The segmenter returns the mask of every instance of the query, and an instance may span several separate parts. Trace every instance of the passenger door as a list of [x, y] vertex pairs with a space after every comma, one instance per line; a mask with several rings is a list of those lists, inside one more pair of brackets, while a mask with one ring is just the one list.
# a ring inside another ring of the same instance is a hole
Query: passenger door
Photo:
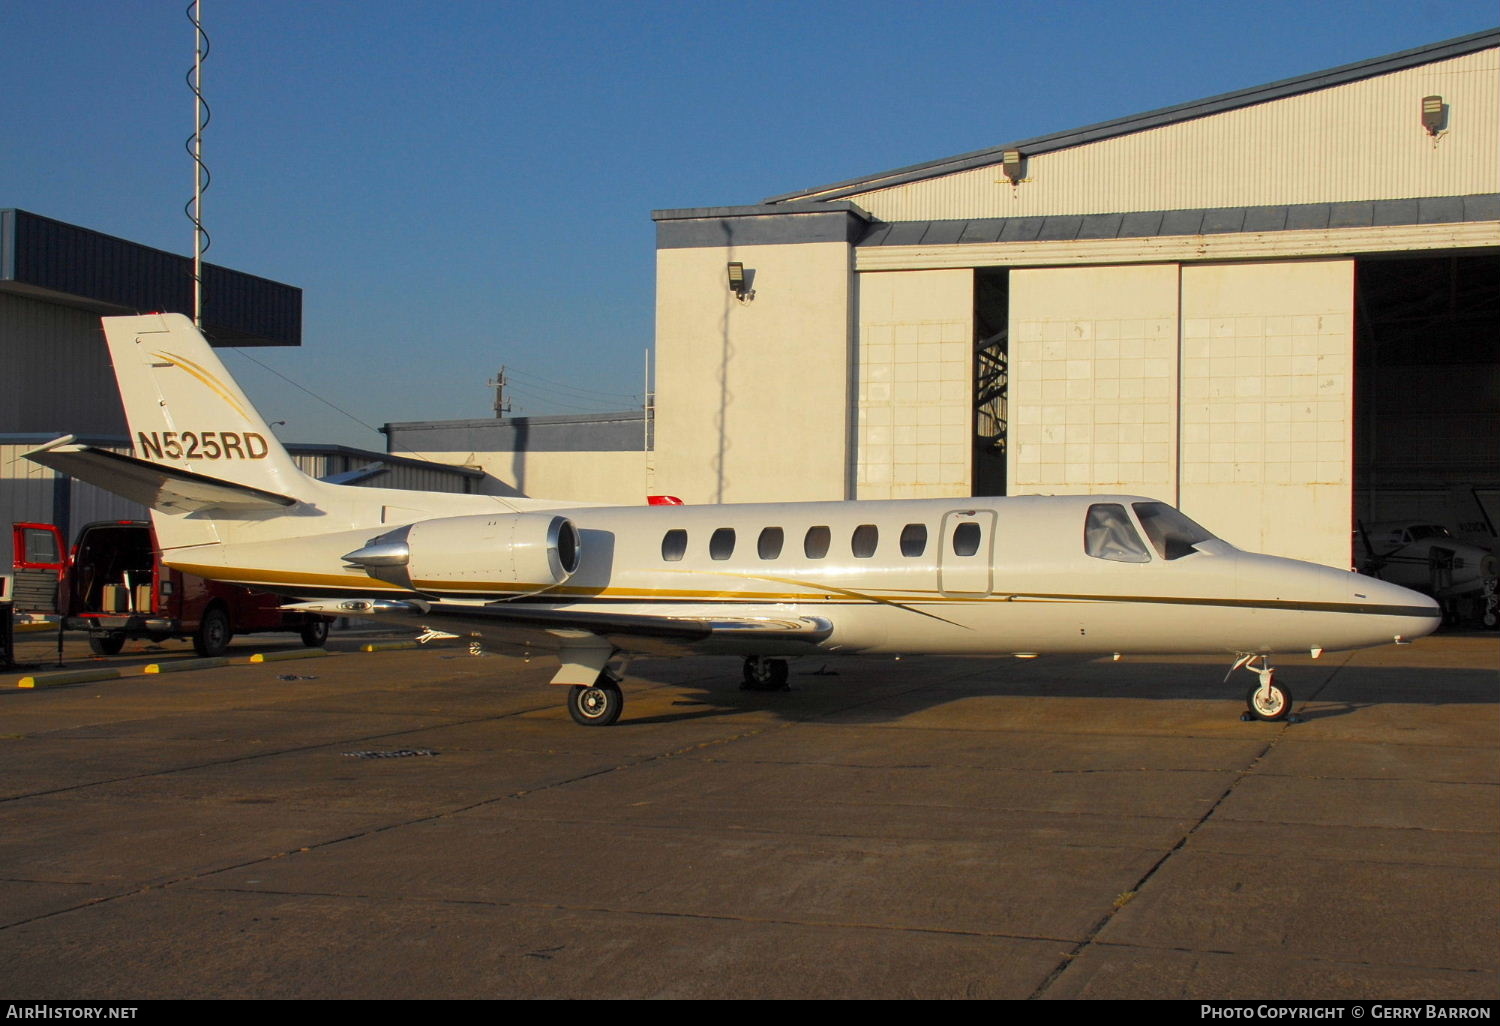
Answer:
[[990, 594], [993, 586], [992, 558], [996, 527], [996, 514], [994, 510], [950, 510], [943, 515], [938, 563], [939, 591], [946, 596], [980, 597]]

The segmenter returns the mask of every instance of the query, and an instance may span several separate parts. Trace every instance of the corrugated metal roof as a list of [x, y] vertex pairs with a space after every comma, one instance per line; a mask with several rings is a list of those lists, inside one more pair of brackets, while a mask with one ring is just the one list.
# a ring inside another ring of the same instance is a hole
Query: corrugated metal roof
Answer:
[[[16, 209], [0, 210], [0, 289], [104, 314], [166, 311], [192, 315], [192, 259]], [[207, 263], [203, 269], [204, 332], [215, 344], [241, 346], [266, 345], [301, 345], [302, 292], [299, 288]]]
[[1027, 155], [1036, 155], [1314, 91], [1451, 58], [1500, 45], [1500, 27], [1457, 38], [1326, 70], [1074, 129], [1026, 139], [880, 173], [771, 197], [764, 201], [765, 205], [812, 199], [829, 200], [999, 163], [1006, 149], [1016, 149]]
[[1490, 221], [1500, 221], [1500, 193], [1471, 196], [1308, 204], [1085, 215], [896, 222], [877, 224], [857, 245], [861, 246], [934, 245], [1168, 236]]

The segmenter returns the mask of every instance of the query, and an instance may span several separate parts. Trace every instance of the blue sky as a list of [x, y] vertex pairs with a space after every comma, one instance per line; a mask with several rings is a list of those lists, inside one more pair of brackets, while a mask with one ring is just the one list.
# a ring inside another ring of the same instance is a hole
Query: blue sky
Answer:
[[[352, 0], [204, 0], [211, 46], [204, 86], [214, 114], [204, 143], [213, 181], [204, 203], [214, 262], [304, 288], [304, 347], [253, 351], [254, 357], [368, 423], [491, 416], [488, 380], [502, 363], [511, 368], [517, 414], [593, 411], [636, 405], [654, 318], [654, 209], [734, 204], [1243, 88], [1480, 31], [1500, 22], [1493, 0], [1134, 2], [743, 2], [739, 4]], [[7, 99], [0, 207], [17, 207], [179, 253], [191, 250], [191, 232], [181, 207], [191, 194], [192, 168], [183, 150], [193, 111], [185, 79], [194, 46], [184, 0], [12, 2], [0, 6], [0, 88]], [[383, 448], [383, 439], [231, 352], [225, 360], [285, 438]]]

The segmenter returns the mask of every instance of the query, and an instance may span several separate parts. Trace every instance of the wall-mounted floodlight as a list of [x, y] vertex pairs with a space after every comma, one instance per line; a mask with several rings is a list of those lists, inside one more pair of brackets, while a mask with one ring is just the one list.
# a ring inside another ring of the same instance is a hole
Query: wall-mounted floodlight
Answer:
[[727, 265], [728, 287], [740, 301], [747, 301], [754, 298], [754, 290], [750, 287], [752, 272], [747, 273], [742, 262], [729, 262]]
[[1004, 150], [1002, 156], [1002, 171], [1014, 186], [1025, 179], [1026, 162], [1025, 157], [1019, 150]]
[[1443, 101], [1443, 97], [1439, 95], [1431, 95], [1423, 98], [1421, 102], [1421, 124], [1430, 135], [1435, 136], [1446, 128], [1449, 108]]

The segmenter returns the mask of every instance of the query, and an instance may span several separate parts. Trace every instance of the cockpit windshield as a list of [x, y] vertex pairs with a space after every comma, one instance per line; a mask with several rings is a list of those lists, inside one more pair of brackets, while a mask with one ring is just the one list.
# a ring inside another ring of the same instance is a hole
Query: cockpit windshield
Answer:
[[1100, 503], [1089, 506], [1085, 522], [1084, 545], [1086, 554], [1094, 558], [1131, 563], [1145, 563], [1150, 561], [1150, 556], [1129, 518], [1123, 505], [1116, 503]]
[[1135, 502], [1132, 506], [1152, 545], [1164, 560], [1173, 560], [1194, 554], [1198, 543], [1214, 539], [1216, 537], [1173, 507], [1162, 502]]

